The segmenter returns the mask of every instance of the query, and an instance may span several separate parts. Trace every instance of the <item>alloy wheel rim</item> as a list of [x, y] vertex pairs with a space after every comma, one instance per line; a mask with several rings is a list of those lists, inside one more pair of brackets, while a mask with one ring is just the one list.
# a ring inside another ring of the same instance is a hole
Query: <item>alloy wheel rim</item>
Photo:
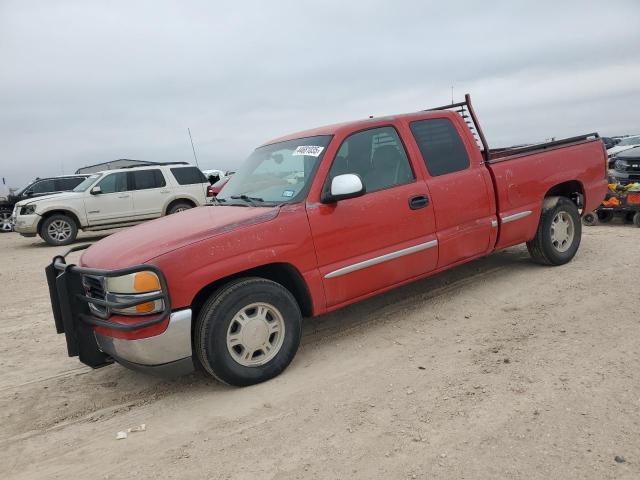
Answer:
[[47, 232], [50, 237], [57, 241], [64, 241], [68, 239], [71, 235], [71, 227], [68, 222], [61, 220], [56, 220], [50, 224], [47, 229]]
[[277, 308], [271, 304], [259, 302], [247, 305], [238, 311], [232, 319], [227, 330], [226, 341], [228, 350], [232, 358], [239, 364], [246, 367], [254, 367], [266, 364], [276, 356], [282, 347], [285, 333], [285, 326], [283, 316]]
[[0, 230], [9, 232], [13, 230], [11, 223], [11, 214], [7, 212], [4, 212], [0, 213]]
[[554, 248], [559, 252], [566, 252], [572, 245], [575, 233], [575, 228], [573, 219], [566, 211], [559, 211], [552, 220], [551, 229], [551, 242]]

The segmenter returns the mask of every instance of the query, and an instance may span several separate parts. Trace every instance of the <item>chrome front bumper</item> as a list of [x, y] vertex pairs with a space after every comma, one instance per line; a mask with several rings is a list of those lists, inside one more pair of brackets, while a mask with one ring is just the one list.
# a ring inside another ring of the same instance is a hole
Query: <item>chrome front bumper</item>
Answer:
[[151, 373], [157, 373], [163, 376], [170, 376], [188, 373], [194, 369], [192, 358], [191, 331], [192, 312], [190, 308], [171, 313], [167, 329], [161, 334], [143, 339], [131, 340], [110, 337], [96, 333], [95, 336], [99, 349], [126, 367]]

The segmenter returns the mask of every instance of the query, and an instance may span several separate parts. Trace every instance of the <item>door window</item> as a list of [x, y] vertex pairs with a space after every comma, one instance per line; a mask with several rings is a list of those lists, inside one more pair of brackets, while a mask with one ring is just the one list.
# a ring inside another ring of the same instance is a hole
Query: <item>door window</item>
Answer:
[[119, 173], [108, 174], [99, 184], [102, 193], [108, 193], [123, 192], [128, 190], [127, 181], [127, 172], [117, 172]]
[[139, 190], [159, 188], [166, 186], [166, 182], [162, 173], [159, 169], [155, 169], [151, 170], [142, 170], [131, 172], [133, 173], [134, 187], [135, 190]]
[[469, 167], [469, 157], [460, 136], [452, 123], [449, 119], [430, 119], [410, 123], [410, 128], [418, 146], [429, 173], [433, 177], [464, 170]]
[[367, 192], [372, 192], [399, 185], [410, 183], [415, 180], [406, 152], [396, 131], [393, 127], [382, 127], [359, 132], [351, 135], [344, 140], [337, 154], [329, 173], [329, 180], [340, 174], [353, 173], [360, 175], [363, 180]]
[[32, 193], [37, 194], [47, 193], [56, 191], [54, 179], [48, 179], [46, 180], [38, 181], [33, 185], [29, 189]]

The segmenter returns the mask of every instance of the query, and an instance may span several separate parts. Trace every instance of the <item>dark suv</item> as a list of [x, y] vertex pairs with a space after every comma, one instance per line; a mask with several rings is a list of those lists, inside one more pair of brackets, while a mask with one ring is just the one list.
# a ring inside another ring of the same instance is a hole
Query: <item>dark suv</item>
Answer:
[[618, 183], [625, 184], [637, 182], [640, 182], [640, 146], [619, 153], [615, 158], [614, 169], [614, 176]]
[[26, 186], [0, 202], [0, 232], [8, 232], [12, 231], [12, 226], [10, 220], [13, 208], [16, 203], [22, 200], [72, 190], [89, 176], [89, 174], [78, 174], [48, 178], [37, 178]]

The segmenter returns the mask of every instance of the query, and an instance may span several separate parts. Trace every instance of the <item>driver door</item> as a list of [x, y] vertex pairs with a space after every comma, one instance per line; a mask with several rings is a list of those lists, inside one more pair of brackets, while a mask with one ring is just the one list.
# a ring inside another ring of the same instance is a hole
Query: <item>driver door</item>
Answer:
[[338, 152], [326, 179], [325, 188], [329, 186], [334, 176], [346, 173], [357, 173], [363, 180], [366, 192], [363, 196], [339, 201], [329, 204], [307, 204], [307, 213], [313, 235], [320, 272], [324, 283], [327, 307], [336, 306], [416, 277], [435, 269], [438, 257], [434, 211], [430, 203], [426, 183], [415, 175], [403, 145], [394, 127], [388, 126], [355, 133], [345, 139]]
[[98, 225], [114, 223], [123, 223], [131, 220], [134, 216], [134, 209], [133, 198], [129, 186], [130, 181], [129, 176], [129, 172], [114, 172], [106, 175], [96, 186], [100, 187], [101, 193], [87, 195], [85, 199], [85, 206], [89, 225]]

